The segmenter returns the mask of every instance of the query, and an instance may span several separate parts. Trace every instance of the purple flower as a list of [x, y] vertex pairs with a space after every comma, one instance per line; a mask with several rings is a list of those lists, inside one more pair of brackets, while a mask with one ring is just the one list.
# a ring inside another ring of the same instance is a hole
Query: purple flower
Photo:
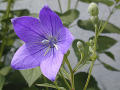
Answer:
[[73, 37], [69, 30], [65, 27], [63, 25], [58, 15], [51, 10], [51, 9], [46, 6], [40, 11], [39, 18], [41, 19], [37, 19], [33, 17], [28, 16], [24, 16], [16, 18], [14, 18], [11, 20], [15, 31], [18, 37], [26, 43], [20, 47], [15, 54], [12, 60], [11, 65], [14, 69], [21, 70], [33, 68], [40, 66], [42, 72], [44, 76], [53, 81], [54, 81], [57, 74], [61, 65], [63, 58], [64, 54], [66, 53], [70, 46], [73, 40]]

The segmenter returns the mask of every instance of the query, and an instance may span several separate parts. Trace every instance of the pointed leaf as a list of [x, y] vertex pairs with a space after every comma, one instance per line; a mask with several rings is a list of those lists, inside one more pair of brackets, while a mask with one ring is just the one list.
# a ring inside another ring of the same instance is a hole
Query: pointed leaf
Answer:
[[[78, 23], [77, 23], [79, 27], [85, 30], [92, 31], [93, 31], [94, 33], [95, 29], [91, 21], [89, 20], [78, 20]], [[116, 26], [110, 23], [108, 23], [104, 29], [102, 33], [116, 33], [120, 34], [120, 28], [119, 28]], [[105, 21], [102, 21], [102, 23], [103, 25]]]
[[62, 14], [57, 12], [56, 12], [60, 17], [62, 21], [65, 26], [69, 26], [73, 21], [79, 17], [79, 11], [77, 10], [73, 10], [75, 9], [71, 10], [73, 9], [69, 10]]
[[65, 88], [61, 87], [59, 87], [57, 88], [55, 85], [47, 83], [43, 83], [45, 84], [37, 84], [35, 85], [45, 87], [49, 87], [57, 89], [60, 88], [58, 89], [62, 90], [67, 90]]
[[115, 61], [115, 59], [114, 55], [110, 52], [107, 51], [105, 52], [104, 53], [113, 60]]
[[114, 45], [115, 45], [117, 41], [114, 39], [110, 37], [104, 36], [100, 36], [99, 35], [97, 44], [98, 46], [97, 51], [100, 52], [102, 52], [110, 48]]
[[20, 70], [20, 72], [26, 81], [28, 83], [29, 87], [40, 77], [41, 73], [40, 68], [38, 67], [36, 68], [24, 70]]
[[120, 71], [120, 70], [119, 70], [114, 67], [112, 67], [112, 66], [101, 61], [100, 61], [103, 66], [108, 70], [113, 71]]

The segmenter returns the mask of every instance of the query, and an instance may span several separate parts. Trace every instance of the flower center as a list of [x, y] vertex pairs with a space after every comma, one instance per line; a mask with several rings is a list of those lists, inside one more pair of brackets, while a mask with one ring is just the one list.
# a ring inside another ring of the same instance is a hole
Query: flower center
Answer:
[[48, 45], [48, 47], [45, 53], [44, 52], [44, 56], [49, 52], [50, 48], [54, 48], [55, 47], [57, 51], [58, 49], [58, 48], [56, 44], [57, 43], [57, 39], [54, 37], [50, 37], [47, 39], [42, 40], [42, 43], [46, 45]]
[[46, 39], [42, 40], [42, 43], [47, 45], [51, 48], [54, 48], [54, 46], [57, 50], [57, 44], [56, 46], [57, 40], [55, 37], [48, 37], [48, 39]]
[[50, 43], [49, 41], [50, 48], [54, 48], [57, 42], [56, 38], [53, 37], [49, 39]]

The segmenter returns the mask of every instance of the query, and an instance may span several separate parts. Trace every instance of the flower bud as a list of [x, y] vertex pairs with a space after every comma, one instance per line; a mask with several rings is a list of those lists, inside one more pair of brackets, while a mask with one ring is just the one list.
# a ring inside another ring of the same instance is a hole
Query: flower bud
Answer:
[[92, 54], [94, 52], [93, 48], [90, 46], [89, 45], [89, 50]]
[[91, 16], [90, 19], [91, 20], [93, 24], [97, 24], [98, 22], [98, 16]]
[[79, 40], [77, 43], [77, 48], [79, 49], [83, 46], [81, 42]]
[[89, 12], [91, 16], [98, 16], [99, 11], [98, 8], [97, 4], [95, 3], [91, 3], [88, 8], [88, 12]]
[[77, 45], [78, 50], [81, 54], [84, 50], [83, 43], [80, 41], [79, 42], [78, 40]]
[[91, 38], [89, 41], [89, 46], [93, 46], [94, 44], [94, 42]]

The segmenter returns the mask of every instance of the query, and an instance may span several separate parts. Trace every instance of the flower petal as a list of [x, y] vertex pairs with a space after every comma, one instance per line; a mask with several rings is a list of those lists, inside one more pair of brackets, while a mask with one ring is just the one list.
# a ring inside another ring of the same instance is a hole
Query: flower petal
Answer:
[[61, 53], [62, 51], [64, 55], [68, 50], [69, 49], [71, 44], [74, 39], [74, 38], [70, 31], [65, 27], [63, 28], [61, 28], [61, 32], [59, 34], [58, 36], [57, 34], [58, 38], [57, 36], [58, 41], [57, 45], [59, 50], [61, 50]]
[[15, 54], [12, 60], [11, 65], [14, 69], [20, 70], [25, 69], [36, 68], [34, 67], [40, 66], [40, 62], [44, 59], [41, 58], [43, 57], [42, 53], [43, 53], [45, 49], [44, 48], [46, 47], [35, 46], [37, 47], [31, 46], [27, 46], [29, 45], [25, 44], [19, 48]]
[[58, 31], [59, 33], [59, 29], [63, 27], [62, 22], [57, 14], [51, 10], [48, 6], [45, 6], [40, 12], [39, 18], [40, 18], [41, 23], [44, 27], [46, 31], [49, 35], [54, 36]]
[[43, 74], [45, 76], [52, 81], [54, 81], [57, 74], [62, 63], [63, 58], [63, 54], [62, 53], [58, 51], [54, 51], [52, 55], [46, 59], [41, 62], [40, 67]]
[[44, 39], [44, 35], [42, 35], [42, 32], [43, 30], [39, 20], [33, 17], [27, 16], [21, 16], [23, 17], [14, 18], [11, 20], [15, 31], [19, 38], [24, 41], [27, 42], [32, 42], [35, 41], [33, 42], [40, 40], [40, 39]]

